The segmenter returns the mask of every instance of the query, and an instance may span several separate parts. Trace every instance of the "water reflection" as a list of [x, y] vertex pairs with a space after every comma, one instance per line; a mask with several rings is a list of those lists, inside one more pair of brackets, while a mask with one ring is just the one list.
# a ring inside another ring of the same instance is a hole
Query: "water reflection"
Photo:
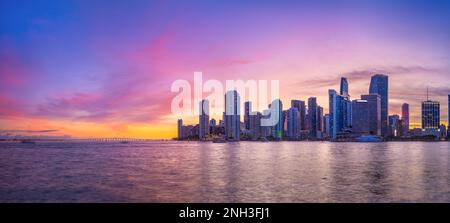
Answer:
[[76, 201], [113, 202], [450, 202], [450, 179], [449, 172], [450, 144], [446, 142], [436, 143], [409, 142], [375, 143], [284, 142], [271, 143], [253, 142], [244, 142], [223, 144], [190, 142], [151, 142], [126, 144], [110, 143], [41, 143], [34, 145], [25, 145], [14, 143], [0, 143], [0, 201], [60, 201], [71, 202]]

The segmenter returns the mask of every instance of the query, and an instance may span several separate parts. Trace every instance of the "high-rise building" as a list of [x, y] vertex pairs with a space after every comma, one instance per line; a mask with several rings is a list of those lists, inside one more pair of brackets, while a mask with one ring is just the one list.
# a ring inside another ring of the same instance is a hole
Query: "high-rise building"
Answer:
[[252, 111], [252, 103], [250, 101], [246, 101], [248, 102], [245, 102], [244, 107], [245, 105], [244, 121], [245, 128], [246, 130], [250, 130], [250, 114]]
[[402, 134], [405, 135], [409, 130], [409, 104], [405, 103], [403, 103], [402, 106], [402, 118], [401, 116], [402, 122]]
[[353, 119], [352, 131], [354, 134], [365, 135], [370, 134], [369, 115], [370, 106], [367, 100], [359, 99], [352, 101], [352, 121]]
[[282, 124], [283, 122], [282, 127], [282, 135], [285, 136], [287, 132], [287, 110], [284, 110], [282, 113], [282, 119], [283, 121]]
[[324, 131], [323, 122], [323, 108], [320, 106], [318, 106], [317, 112], [317, 116], [318, 130], [319, 132], [323, 132]]
[[[369, 134], [381, 136], [382, 134], [382, 127], [381, 118], [382, 114], [381, 112], [382, 110], [381, 99], [380, 95], [376, 94], [371, 94], [367, 95], [361, 95], [361, 99], [367, 101], [368, 105], [368, 119], [365, 121], [368, 122], [369, 128]], [[354, 119], [353, 121], [353, 125], [354, 125], [356, 121]], [[352, 109], [354, 113], [354, 109], [352, 108]]]
[[261, 120], [262, 114], [259, 112], [255, 113], [257, 114], [250, 114], [250, 135], [253, 140], [255, 140], [262, 136]]
[[331, 139], [336, 139], [337, 135], [337, 133], [341, 131], [343, 129], [342, 116], [341, 103], [342, 105], [342, 97], [338, 95], [336, 91], [330, 88], [329, 93], [329, 102], [330, 130], [329, 134]]
[[347, 79], [348, 78], [343, 77], [341, 78], [340, 89], [340, 95], [342, 98], [342, 108], [342, 115], [343, 129], [347, 129], [351, 127], [352, 123], [351, 118], [352, 116], [351, 111], [352, 111], [350, 98], [349, 91], [349, 85]]
[[300, 130], [306, 130], [307, 123], [306, 118], [306, 108], [305, 101], [299, 100], [291, 100], [291, 107], [294, 107], [298, 109], [300, 116]]
[[315, 97], [312, 97], [308, 98], [308, 117], [309, 125], [308, 123], [309, 130], [309, 134], [310, 138], [315, 139], [317, 138], [318, 124], [318, 120], [317, 113], [318, 115], [317, 108], [318, 110], [317, 100]]
[[448, 96], [448, 121], [447, 125], [448, 123], [447, 128], [447, 136], [450, 137], [450, 93]]
[[352, 103], [350, 100], [350, 96], [348, 91], [349, 87], [348, 80], [342, 76], [340, 84], [340, 95], [335, 90], [331, 89], [329, 91], [329, 124], [330, 126], [328, 135], [332, 140], [336, 139], [338, 133], [344, 132], [346, 130], [350, 129], [352, 125]]
[[299, 124], [300, 118], [300, 114], [297, 108], [295, 107], [291, 107], [286, 111], [287, 127], [286, 136], [290, 139], [298, 139], [300, 135], [300, 127], [299, 129], [300, 122]]
[[436, 101], [427, 100], [422, 102], [422, 129], [439, 129], [440, 125], [440, 102]]
[[[345, 97], [341, 95], [338, 95], [336, 91], [330, 88], [329, 93], [329, 104], [330, 126], [330, 131], [329, 135], [331, 139], [336, 139], [337, 134], [351, 127], [352, 119], [351, 113], [352, 109], [352, 104], [348, 97]], [[346, 86], [348, 85], [343, 85]]]
[[[272, 135], [272, 126], [263, 126], [261, 122], [261, 126], [260, 131], [261, 129], [260, 137], [268, 137]], [[264, 109], [261, 115], [261, 119], [270, 119], [270, 113], [271, 113], [269, 109], [266, 109], [265, 111]]]
[[280, 99], [276, 99], [271, 103], [276, 106], [274, 107], [276, 108], [271, 109], [271, 115], [275, 115], [275, 117], [278, 117], [278, 120], [274, 126], [272, 126], [272, 137], [277, 140], [278, 140], [282, 139], [283, 133], [283, 114], [282, 103]]
[[387, 132], [388, 125], [388, 105], [389, 101], [388, 90], [388, 75], [377, 74], [373, 76], [372, 75], [369, 90], [369, 94], [379, 94], [381, 99], [381, 135], [386, 138], [388, 131]]
[[330, 116], [329, 114], [325, 114], [323, 119], [324, 125], [324, 133], [326, 134], [323, 134], [327, 137], [331, 136], [330, 135]]
[[240, 140], [240, 98], [238, 92], [235, 90], [231, 90], [233, 91], [228, 91], [225, 95], [225, 110], [224, 114], [225, 128], [225, 135], [227, 140]]
[[207, 100], [203, 100], [199, 102], [199, 139], [203, 139], [206, 138], [207, 135], [209, 135], [209, 101]]
[[177, 139], [179, 140], [183, 139], [183, 123], [182, 119], [178, 119], [177, 124], [178, 129], [177, 134]]
[[347, 78], [343, 77], [341, 78], [340, 87], [340, 95], [346, 98], [349, 98], [349, 94], [348, 83]]

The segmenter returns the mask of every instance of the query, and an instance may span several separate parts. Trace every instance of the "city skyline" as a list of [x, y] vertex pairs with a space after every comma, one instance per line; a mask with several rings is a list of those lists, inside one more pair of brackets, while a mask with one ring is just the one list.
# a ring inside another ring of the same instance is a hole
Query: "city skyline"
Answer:
[[[184, 124], [194, 124], [200, 119], [196, 115], [180, 117], [170, 112], [170, 100], [176, 95], [170, 91], [170, 84], [177, 79], [192, 81], [192, 72], [202, 71], [205, 79], [216, 79], [220, 81], [241, 79], [246, 80], [253, 79], [280, 80], [280, 99], [287, 108], [293, 99], [308, 103], [308, 98], [314, 97], [327, 114], [329, 109], [329, 89], [335, 89], [342, 95], [340, 77], [346, 77], [349, 85], [347, 90], [353, 98], [367, 94], [371, 75], [379, 73], [389, 75], [389, 115], [401, 114], [402, 104], [407, 102], [410, 128], [421, 127], [421, 104], [426, 98], [426, 88], [429, 87], [430, 99], [440, 102], [441, 123], [448, 123], [448, 95], [450, 91], [450, 40], [450, 9], [448, 1], [348, 1], [286, 2], [273, 7], [275, 3], [250, 1], [245, 3], [230, 1], [193, 4], [176, 2], [124, 1], [117, 2], [101, 1], [94, 3], [79, 1], [32, 1], [27, 4], [4, 0], [0, 4], [0, 131], [4, 134], [43, 134], [53, 136], [96, 137], [172, 138], [177, 136], [177, 119], [182, 118]], [[221, 117], [212, 116], [208, 118], [220, 121]], [[241, 98], [241, 107], [247, 99]]]
[[[369, 94], [360, 95], [360, 99], [351, 99], [348, 80], [344, 77], [341, 78], [339, 95], [334, 89], [328, 89], [329, 99], [329, 114], [324, 114], [323, 108], [317, 104], [316, 97], [309, 97], [307, 110], [303, 101], [292, 99], [290, 107], [283, 109], [283, 103], [279, 98], [275, 98], [266, 108], [260, 106], [261, 112], [252, 110], [252, 101], [247, 101], [243, 103], [245, 109], [241, 109], [240, 99], [245, 92], [251, 89], [228, 90], [225, 94], [223, 117], [218, 126], [213, 125], [202, 132], [205, 126], [202, 122], [205, 115], [202, 110], [210, 111], [209, 100], [202, 99], [200, 103], [199, 124], [186, 126], [182, 125], [182, 119], [178, 119], [178, 140], [196, 140], [220, 142], [247, 140], [257, 141], [304, 140], [357, 141], [365, 141], [376, 142], [392, 140], [435, 140], [448, 139], [450, 131], [445, 124], [441, 123], [440, 114], [440, 102], [430, 100], [427, 87], [427, 99], [421, 102], [422, 124], [421, 128], [410, 129], [409, 116], [409, 104], [403, 102], [402, 107], [401, 119], [399, 114], [389, 115], [388, 107], [389, 95], [389, 76], [385, 74], [375, 74], [370, 77]], [[240, 119], [240, 114], [244, 114], [244, 123]], [[305, 119], [299, 114], [307, 112]], [[305, 122], [305, 128], [300, 124]], [[211, 134], [204, 134], [210, 130]], [[209, 112], [206, 116], [209, 120]]]

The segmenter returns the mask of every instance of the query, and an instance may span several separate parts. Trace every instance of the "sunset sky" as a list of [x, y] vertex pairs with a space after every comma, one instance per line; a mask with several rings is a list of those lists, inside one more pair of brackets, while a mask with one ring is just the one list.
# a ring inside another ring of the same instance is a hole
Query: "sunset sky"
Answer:
[[[335, 1], [174, 1], [62, 0], [0, 0], [0, 134], [69, 135], [75, 137], [113, 137], [168, 138], [176, 136], [176, 116], [171, 113], [170, 103], [175, 94], [170, 91], [171, 83], [178, 79], [192, 80], [194, 71], [203, 71], [203, 79], [279, 80], [283, 105], [289, 105], [291, 99], [307, 100], [308, 97], [315, 96], [328, 114], [328, 102], [327, 89], [332, 88], [338, 90], [340, 76], [348, 77], [351, 97], [355, 99], [367, 93], [371, 74], [379, 73], [389, 74], [390, 114], [400, 114], [401, 103], [410, 103], [411, 123], [420, 123], [420, 101], [426, 99], [426, 88], [429, 87], [430, 98], [441, 102], [441, 122], [447, 123], [447, 96], [450, 92], [450, 1], [379, 0]], [[196, 124], [197, 117], [183, 117], [188, 124]]]

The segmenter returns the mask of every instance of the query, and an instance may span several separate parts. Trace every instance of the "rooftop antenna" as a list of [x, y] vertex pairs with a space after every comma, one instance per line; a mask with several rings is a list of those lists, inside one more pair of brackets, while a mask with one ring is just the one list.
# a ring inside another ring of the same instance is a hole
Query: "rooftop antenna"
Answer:
[[427, 101], [429, 101], [429, 94], [428, 85], [427, 88]]

